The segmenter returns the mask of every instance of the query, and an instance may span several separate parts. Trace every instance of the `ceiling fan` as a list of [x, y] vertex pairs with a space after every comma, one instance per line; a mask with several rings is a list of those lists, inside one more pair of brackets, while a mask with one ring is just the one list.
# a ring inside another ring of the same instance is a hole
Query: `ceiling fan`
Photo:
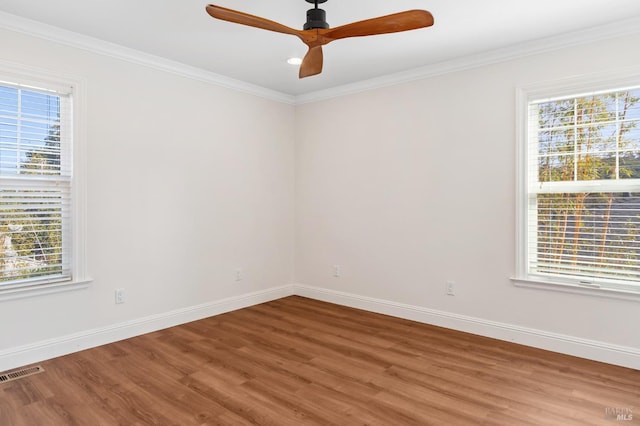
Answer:
[[295, 36], [299, 37], [309, 48], [300, 66], [299, 73], [299, 79], [318, 74], [322, 71], [323, 61], [322, 46], [338, 39], [407, 31], [431, 26], [434, 22], [433, 16], [426, 10], [411, 10], [351, 23], [331, 29], [326, 21], [326, 12], [322, 9], [318, 8], [318, 4], [324, 3], [328, 0], [305, 0], [309, 3], [314, 4], [314, 8], [307, 11], [307, 19], [302, 30], [297, 30], [267, 19], [211, 4], [206, 6], [207, 13], [217, 19]]

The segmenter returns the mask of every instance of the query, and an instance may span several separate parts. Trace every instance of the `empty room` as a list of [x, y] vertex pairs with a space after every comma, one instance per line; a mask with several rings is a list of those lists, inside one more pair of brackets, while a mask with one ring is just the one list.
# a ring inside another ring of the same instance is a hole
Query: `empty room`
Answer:
[[487, 1], [381, 0], [220, 0], [213, 4], [195, 1], [51, 0], [47, 2], [0, 0], [0, 425], [595, 425], [640, 424], [640, 3], [636, 0]]

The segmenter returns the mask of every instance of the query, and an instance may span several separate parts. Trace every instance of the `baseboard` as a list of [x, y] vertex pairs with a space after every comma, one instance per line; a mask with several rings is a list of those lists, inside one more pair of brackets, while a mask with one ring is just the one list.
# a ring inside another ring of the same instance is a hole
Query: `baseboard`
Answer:
[[579, 357], [640, 370], [640, 349], [622, 346], [534, 329], [436, 310], [348, 293], [305, 285], [297, 284], [292, 287], [294, 294], [314, 299], [415, 321], [515, 343]]
[[292, 286], [286, 285], [264, 290], [227, 298], [164, 313], [145, 317], [100, 328], [93, 329], [2, 351], [0, 351], [0, 372], [39, 362], [56, 357], [152, 332], [262, 303], [292, 295]]
[[380, 299], [299, 284], [282, 286], [210, 302], [202, 304], [77, 333], [6, 350], [0, 352], [0, 371], [4, 371], [144, 334], [289, 296], [296, 295], [392, 316], [457, 330], [593, 360], [640, 370], [640, 349], [622, 346], [503, 323]]

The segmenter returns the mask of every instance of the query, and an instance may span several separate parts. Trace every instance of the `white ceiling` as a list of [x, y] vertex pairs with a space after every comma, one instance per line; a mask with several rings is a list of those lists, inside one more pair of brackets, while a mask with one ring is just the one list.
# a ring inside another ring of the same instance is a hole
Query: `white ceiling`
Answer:
[[[49, 0], [41, 2], [21, 0], [0, 0], [0, 11], [19, 16], [165, 58], [293, 96], [319, 91], [508, 47], [537, 40], [566, 34], [640, 17], [640, 1], [636, 0], [396, 0], [329, 0], [320, 7], [326, 10], [328, 23], [333, 27], [356, 21], [411, 9], [427, 9], [434, 15], [435, 25], [430, 28], [394, 34], [338, 40], [324, 47], [324, 69], [322, 74], [298, 80], [297, 67], [286, 64], [286, 58], [293, 56], [303, 57], [307, 48], [297, 37], [215, 20], [205, 12], [206, 0]], [[208, 0], [217, 5], [264, 17], [294, 28], [303, 28], [306, 11], [313, 6], [303, 0]]]

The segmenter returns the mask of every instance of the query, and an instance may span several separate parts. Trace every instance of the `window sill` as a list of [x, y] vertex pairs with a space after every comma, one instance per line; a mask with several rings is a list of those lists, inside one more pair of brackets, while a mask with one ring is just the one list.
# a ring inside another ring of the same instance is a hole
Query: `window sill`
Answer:
[[621, 289], [605, 288], [587, 285], [581, 285], [563, 282], [559, 282], [548, 280], [529, 278], [510, 278], [515, 286], [520, 287], [563, 292], [566, 293], [579, 294], [591, 296], [611, 298], [618, 299], [636, 301], [640, 301], [640, 291], [625, 290]]
[[78, 290], [87, 288], [93, 280], [91, 279], [83, 279], [85, 280], [59, 282], [55, 283], [37, 284], [27, 286], [8, 288], [3, 289], [0, 285], [0, 302], [5, 301], [19, 299], [64, 292]]

